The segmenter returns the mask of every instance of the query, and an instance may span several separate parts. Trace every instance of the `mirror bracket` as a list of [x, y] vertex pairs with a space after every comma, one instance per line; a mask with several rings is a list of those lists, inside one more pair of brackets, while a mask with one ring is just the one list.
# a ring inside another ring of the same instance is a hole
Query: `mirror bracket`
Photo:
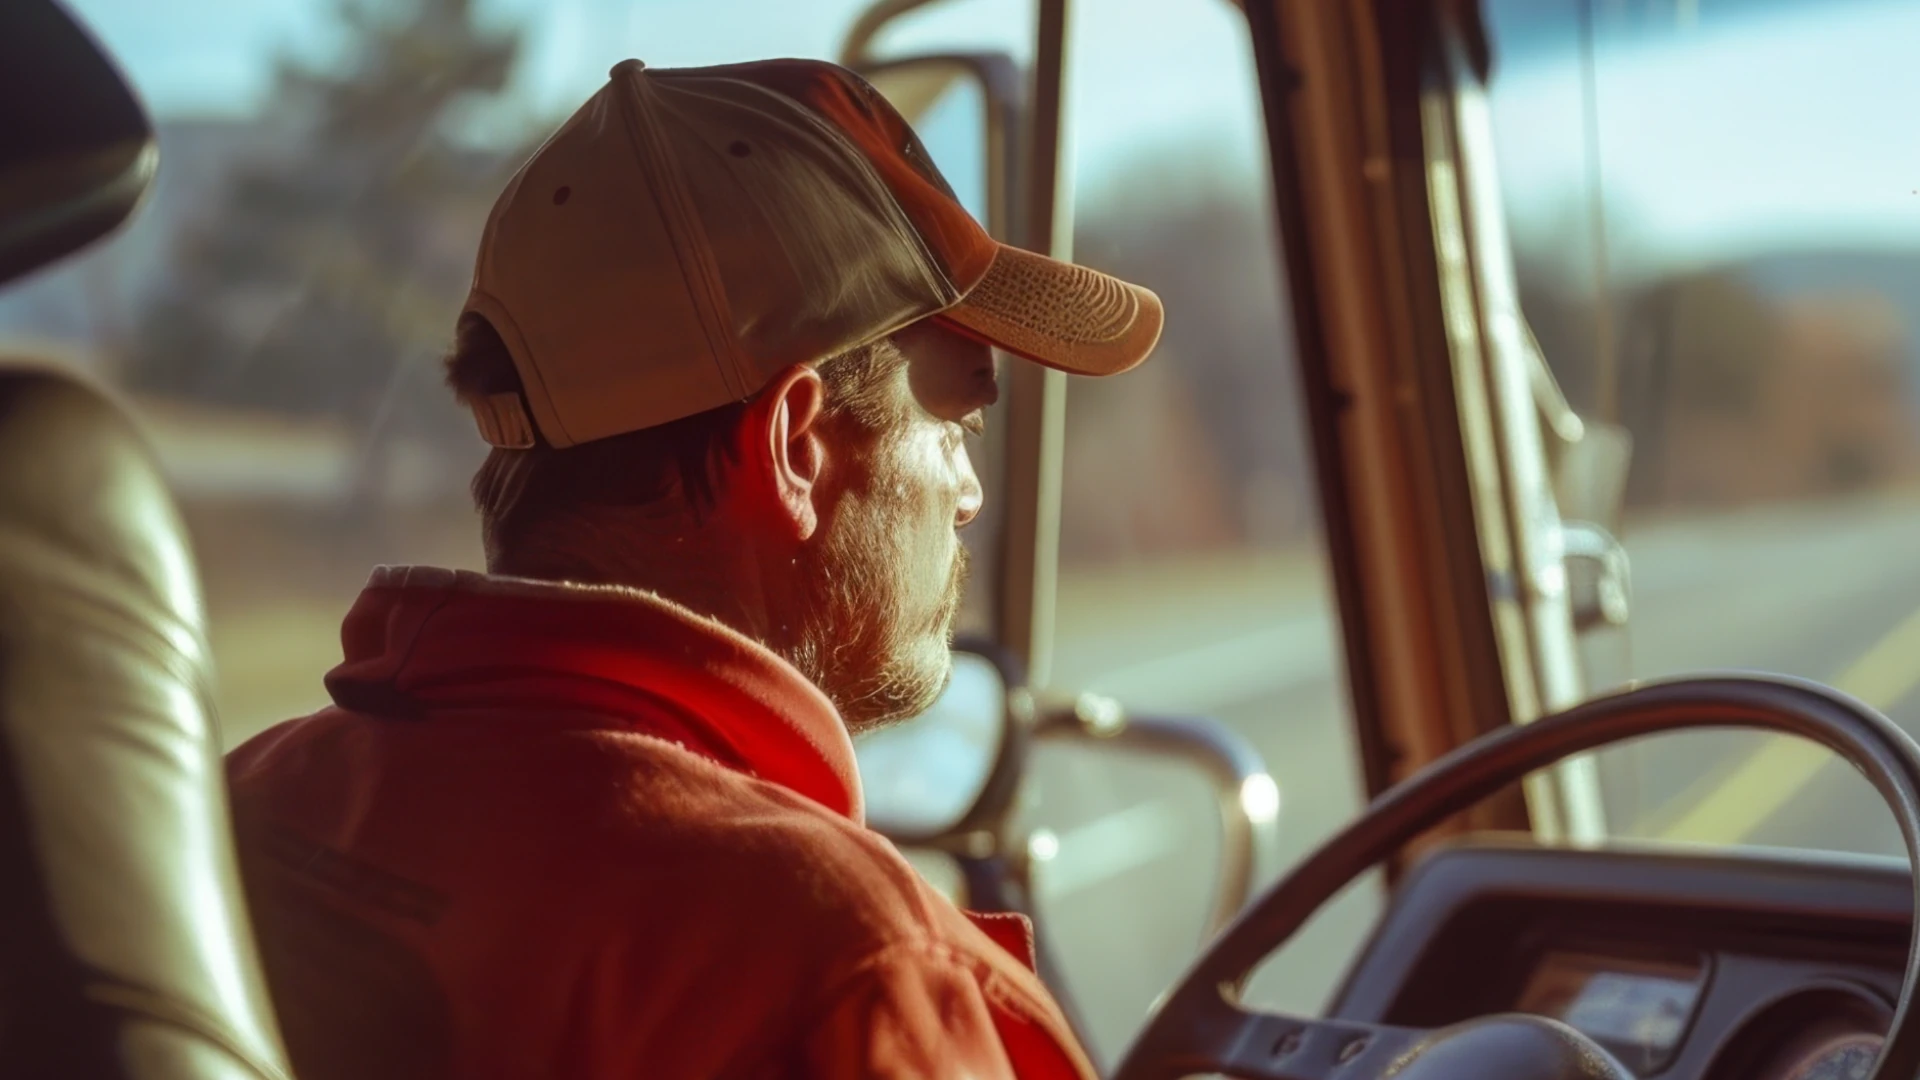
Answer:
[[1582, 632], [1601, 627], [1625, 627], [1631, 615], [1631, 565], [1625, 546], [1608, 530], [1598, 524], [1582, 521], [1564, 521], [1561, 525], [1565, 558], [1570, 568], [1583, 565], [1591, 568], [1591, 584], [1575, 587], [1573, 597], [1574, 630]]

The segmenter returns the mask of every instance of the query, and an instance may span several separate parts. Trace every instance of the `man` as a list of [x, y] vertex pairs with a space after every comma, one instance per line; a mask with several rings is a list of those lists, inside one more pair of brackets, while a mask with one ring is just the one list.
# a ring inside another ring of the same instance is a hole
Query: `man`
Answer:
[[657, 72], [631, 60], [515, 176], [488, 221], [448, 375], [493, 450], [474, 481], [490, 572], [382, 567], [345, 620], [345, 660], [326, 676], [334, 706], [256, 737], [228, 761], [244, 870], [275, 1000], [301, 1077], [1088, 1077], [1088, 1065], [1031, 967], [1030, 929], [1019, 918], [966, 916], [923, 884], [886, 841], [865, 828], [849, 733], [916, 714], [944, 684], [965, 559], [957, 535], [983, 500], [962, 439], [997, 395], [991, 345], [1071, 372], [1111, 374], [1141, 362], [1159, 335], [1160, 305], [1148, 291], [994, 243], [961, 208], [900, 116], [859, 78], [832, 65], [794, 60]]

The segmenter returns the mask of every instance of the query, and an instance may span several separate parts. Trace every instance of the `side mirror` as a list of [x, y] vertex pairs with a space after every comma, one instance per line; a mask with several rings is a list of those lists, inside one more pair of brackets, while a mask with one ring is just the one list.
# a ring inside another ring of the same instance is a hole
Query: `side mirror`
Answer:
[[1035, 719], [1034, 738], [1110, 748], [1115, 752], [1184, 762], [1207, 778], [1215, 796], [1222, 848], [1214, 905], [1204, 929], [1209, 936], [1226, 927], [1247, 903], [1267, 857], [1275, 848], [1283, 795], [1257, 749], [1244, 737], [1219, 720], [1203, 716], [1171, 717], [1131, 714], [1117, 700], [1085, 692], [1069, 706], [1046, 710]]
[[998, 239], [1012, 236], [1014, 196], [1019, 189], [1016, 155], [1024, 85], [1018, 65], [1002, 52], [913, 56], [885, 61], [859, 63], [854, 66], [908, 121], [964, 206]]
[[1523, 323], [1530, 359], [1530, 376], [1549, 462], [1575, 631], [1624, 626], [1630, 617], [1630, 566], [1627, 552], [1618, 539], [1632, 454], [1632, 437], [1625, 427], [1578, 417], [1563, 395], [1532, 330]]
[[1226, 725], [1206, 717], [1157, 717], [1132, 715], [1114, 700], [1086, 693], [1070, 706], [1037, 710], [1006, 660], [988, 646], [956, 647], [952, 679], [938, 701], [920, 716], [855, 740], [869, 824], [901, 847], [931, 849], [1004, 863], [1017, 889], [1001, 896], [1030, 896], [1030, 838], [1014, 833], [1011, 818], [1033, 740], [1060, 741], [1185, 762], [1207, 778], [1216, 795], [1223, 845], [1219, 881], [1206, 932], [1218, 931], [1238, 913], [1250, 896], [1265, 853], [1272, 851], [1281, 807], [1281, 792], [1254, 746]]
[[1554, 465], [1554, 489], [1560, 515], [1574, 625], [1577, 631], [1625, 626], [1630, 616], [1630, 560], [1619, 536], [1632, 443], [1627, 430], [1613, 425], [1581, 420], [1575, 437], [1560, 444]]
[[925, 713], [899, 724], [857, 738], [855, 750], [865, 794], [867, 818], [872, 827], [902, 845], [929, 845], [963, 831], [987, 810], [1007, 804], [1025, 763], [1019, 749], [1024, 730], [1017, 717], [1026, 698], [1002, 660], [984, 649], [955, 648], [952, 676], [943, 693]]
[[1589, 522], [1611, 533], [1618, 533], [1623, 515], [1627, 480], [1632, 458], [1632, 439], [1626, 429], [1617, 425], [1581, 420], [1577, 437], [1560, 447], [1554, 461], [1553, 484], [1557, 501], [1564, 519]]
[[1588, 522], [1567, 520], [1562, 525], [1574, 628], [1581, 632], [1602, 627], [1621, 627], [1627, 625], [1631, 612], [1630, 562], [1623, 544], [1606, 529]]
[[1212, 719], [1129, 716], [1115, 701], [1088, 694], [1066, 708], [1037, 709], [1010, 659], [990, 646], [963, 644], [955, 647], [953, 677], [939, 699], [922, 715], [854, 741], [870, 825], [905, 851], [936, 852], [956, 863], [967, 906], [984, 911], [1015, 911], [1035, 920], [1038, 968], [1084, 1043], [1088, 1028], [1080, 1017], [1033, 901], [1033, 867], [1060, 854], [1057, 838], [1044, 834], [1055, 850], [1047, 850], [1013, 820], [1033, 741], [1042, 738], [1180, 760], [1199, 769], [1214, 788], [1222, 832], [1222, 862], [1206, 933], [1212, 934], [1236, 916], [1249, 898], [1264, 852], [1271, 851], [1281, 794], [1255, 748], [1231, 729]]

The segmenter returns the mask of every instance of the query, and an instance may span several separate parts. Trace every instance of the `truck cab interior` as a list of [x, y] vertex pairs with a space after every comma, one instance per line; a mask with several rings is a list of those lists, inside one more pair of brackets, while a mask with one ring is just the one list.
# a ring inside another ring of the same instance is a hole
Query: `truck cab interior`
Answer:
[[[1035, 916], [1044, 974], [1108, 1076], [1328, 1080], [1890, 1078], [1920, 1073], [1913, 930], [1920, 837], [1920, 623], [1907, 555], [1920, 534], [1920, 359], [1906, 321], [1920, 313], [1920, 162], [1895, 130], [1920, 18], [1881, 0], [1177, 0], [884, 0], [753, 19], [667, 5], [533, 5], [518, 23], [457, 0], [314, 9], [258, 31], [253, 81], [218, 82], [241, 30], [200, 4], [165, 26], [102, 1], [20, 0], [0, 13], [0, 627], [0, 1072], [71, 1077], [292, 1077], [235, 874], [219, 766], [222, 750], [308, 703], [353, 579], [374, 561], [461, 560], [472, 521], [446, 508], [466, 448], [432, 400], [434, 335], [449, 333], [474, 227], [572, 69], [680, 33], [685, 63], [807, 49], [859, 69], [912, 120], [970, 208], [1003, 239], [1133, 272], [1168, 299], [1170, 331], [1155, 372], [1070, 402], [1058, 376], [1015, 362], [979, 455], [997, 504], [967, 536], [978, 563], [951, 687], [929, 714], [861, 744], [872, 822], [963, 903]], [[348, 351], [377, 360], [350, 393], [319, 401], [311, 373]]]

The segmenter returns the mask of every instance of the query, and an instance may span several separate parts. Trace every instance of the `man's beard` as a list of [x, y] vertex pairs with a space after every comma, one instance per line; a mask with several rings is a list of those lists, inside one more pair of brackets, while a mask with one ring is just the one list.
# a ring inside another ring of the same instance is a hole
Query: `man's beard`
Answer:
[[845, 523], [796, 565], [801, 593], [806, 599], [790, 661], [834, 702], [851, 731], [863, 732], [918, 715], [934, 703], [951, 674], [950, 644], [965, 590], [969, 562], [967, 548], [957, 544], [949, 579], [932, 610], [926, 610], [905, 576], [910, 570], [898, 559], [894, 525], [879, 515]]

